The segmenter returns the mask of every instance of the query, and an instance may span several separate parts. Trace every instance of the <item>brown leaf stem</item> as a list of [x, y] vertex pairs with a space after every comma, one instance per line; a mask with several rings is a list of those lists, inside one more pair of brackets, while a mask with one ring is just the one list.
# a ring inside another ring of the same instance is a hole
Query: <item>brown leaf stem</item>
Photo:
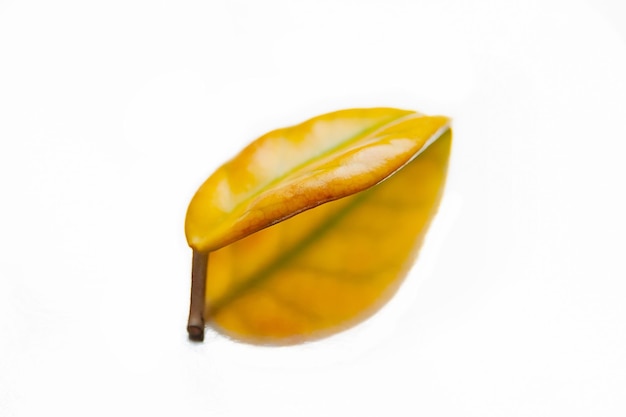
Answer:
[[206, 277], [208, 264], [208, 254], [198, 252], [194, 250], [192, 261], [192, 278], [190, 304], [190, 310], [187, 328], [190, 340], [197, 341], [203, 341], [204, 337], [204, 320], [205, 298]]

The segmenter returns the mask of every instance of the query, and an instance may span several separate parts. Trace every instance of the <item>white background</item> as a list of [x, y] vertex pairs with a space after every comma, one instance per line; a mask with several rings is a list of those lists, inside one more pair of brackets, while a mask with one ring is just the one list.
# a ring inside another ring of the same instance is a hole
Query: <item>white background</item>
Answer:
[[[206, 415], [211, 416], [626, 416], [626, 270], [625, 266], [626, 16], [622, 1], [327, 1], [7, 1], [0, 1], [0, 416]], [[191, 344], [186, 337], [190, 258], [182, 230], [186, 206], [197, 186], [220, 164], [261, 133], [333, 110], [360, 106], [393, 106], [454, 117], [455, 140], [446, 195], [416, 266], [392, 302], [375, 317], [351, 331], [309, 345], [284, 348], [265, 348], [239, 344], [210, 332], [204, 344]]]

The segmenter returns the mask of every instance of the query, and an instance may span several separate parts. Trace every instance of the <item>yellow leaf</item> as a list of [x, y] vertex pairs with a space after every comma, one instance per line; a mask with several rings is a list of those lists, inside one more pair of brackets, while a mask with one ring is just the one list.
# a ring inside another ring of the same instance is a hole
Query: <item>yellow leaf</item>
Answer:
[[259, 138], [210, 176], [194, 196], [188, 209], [185, 228], [188, 242], [194, 251], [193, 285], [189, 329], [191, 338], [202, 339], [204, 322], [238, 340], [264, 344], [293, 344], [327, 336], [357, 323], [372, 314], [393, 294], [413, 261], [442, 193], [451, 141], [448, 118], [438, 116], [427, 116], [411, 111], [386, 108], [344, 110], [316, 117], [299, 125], [273, 131]]

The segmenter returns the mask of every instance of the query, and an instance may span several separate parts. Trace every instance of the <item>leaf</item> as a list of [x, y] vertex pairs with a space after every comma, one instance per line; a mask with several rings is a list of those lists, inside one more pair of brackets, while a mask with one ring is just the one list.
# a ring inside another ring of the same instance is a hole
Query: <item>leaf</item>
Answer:
[[[191, 200], [186, 219], [186, 234], [189, 245], [194, 249], [195, 266], [208, 263], [208, 269], [194, 269], [202, 292], [201, 315], [210, 325], [238, 340], [263, 344], [294, 344], [326, 336], [356, 324], [376, 311], [393, 294], [411, 265], [441, 196], [451, 144], [447, 118], [426, 116], [410, 111], [386, 108], [344, 110], [320, 116], [296, 126], [276, 130], [259, 138], [210, 176]], [[192, 315], [195, 307], [192, 293]]]

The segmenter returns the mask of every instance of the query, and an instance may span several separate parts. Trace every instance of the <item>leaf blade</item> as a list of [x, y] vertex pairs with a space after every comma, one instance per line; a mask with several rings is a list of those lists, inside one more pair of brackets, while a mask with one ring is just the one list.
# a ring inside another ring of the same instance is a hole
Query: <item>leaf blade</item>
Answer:
[[218, 169], [200, 188], [191, 201], [186, 217], [185, 230], [189, 245], [197, 251], [210, 252], [317, 205], [359, 192], [383, 180], [417, 155], [427, 142], [447, 128], [448, 118], [424, 116], [411, 111], [385, 108], [346, 110], [323, 115], [296, 126], [273, 131], [255, 141], [236, 157]]
[[[251, 235], [210, 254], [211, 267], [207, 276], [207, 308], [204, 314], [219, 330], [235, 338], [253, 343], [288, 344], [319, 338], [351, 326], [376, 311], [394, 292], [403, 277], [435, 211], [441, 194], [450, 150], [451, 136], [448, 131], [420, 155], [387, 180], [366, 191], [325, 204]], [[239, 260], [243, 253], [247, 254], [243, 266]], [[380, 221], [372, 223], [372, 215]]]

